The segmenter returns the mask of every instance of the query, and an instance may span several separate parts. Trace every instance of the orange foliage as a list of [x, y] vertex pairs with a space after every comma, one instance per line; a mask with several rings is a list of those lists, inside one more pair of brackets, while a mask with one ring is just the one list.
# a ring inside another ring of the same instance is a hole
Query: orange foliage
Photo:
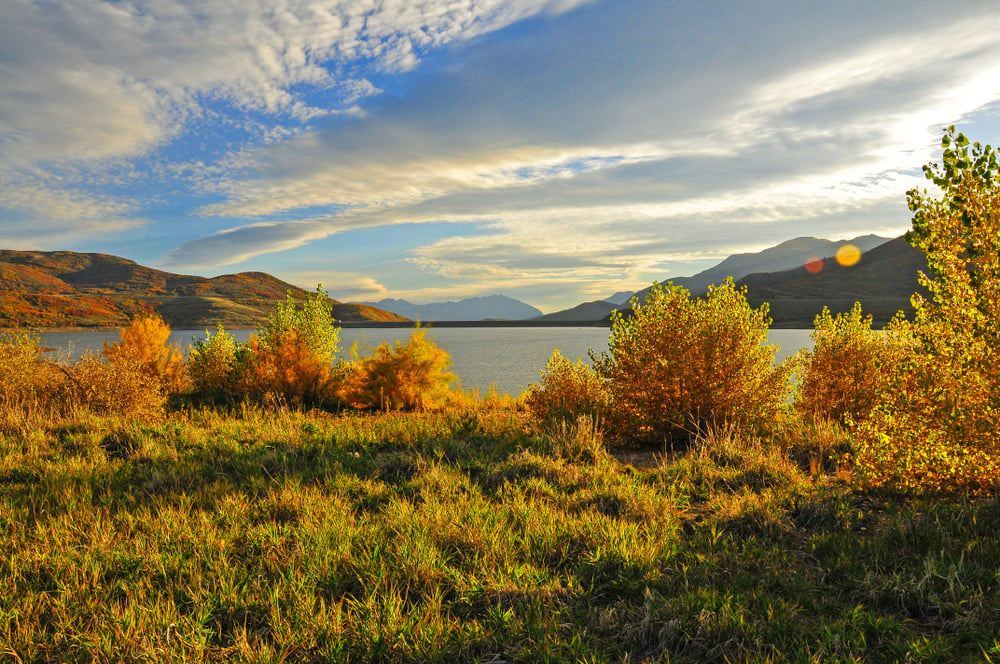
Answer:
[[389, 410], [426, 410], [444, 407], [452, 396], [450, 384], [456, 377], [447, 370], [450, 365], [450, 355], [426, 338], [425, 330], [416, 330], [407, 343], [396, 342], [392, 347], [386, 342], [377, 347], [371, 356], [359, 359], [349, 370], [340, 394], [344, 402], [356, 408], [373, 408]]
[[178, 348], [166, 343], [170, 333], [170, 328], [159, 315], [152, 314], [137, 317], [120, 334], [120, 341], [112, 344], [105, 342], [102, 354], [111, 365], [129, 365], [146, 374], [158, 382], [165, 390], [176, 391], [181, 387], [184, 376], [182, 369], [183, 356]]
[[236, 380], [236, 392], [247, 398], [265, 402], [282, 401], [289, 405], [322, 405], [329, 402], [334, 391], [334, 368], [329, 359], [315, 352], [303, 335], [295, 329], [286, 329], [279, 335], [272, 335], [265, 346], [258, 337], [252, 338], [246, 346], [247, 362], [244, 370], [238, 373]]

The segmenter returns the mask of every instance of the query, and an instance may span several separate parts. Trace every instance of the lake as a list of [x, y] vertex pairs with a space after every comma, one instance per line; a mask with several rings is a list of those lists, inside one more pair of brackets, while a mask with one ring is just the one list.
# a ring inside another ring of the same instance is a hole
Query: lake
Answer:
[[[588, 350], [606, 352], [610, 329], [601, 327], [453, 327], [449, 328], [427, 328], [428, 337], [451, 355], [454, 371], [465, 388], [475, 388], [483, 394], [492, 387], [501, 393], [519, 395], [529, 384], [538, 382], [542, 371], [554, 348], [571, 360], [581, 358], [589, 362]], [[42, 346], [55, 348], [54, 355], [75, 361], [89, 350], [99, 351], [105, 341], [117, 341], [120, 335], [114, 330], [81, 332], [52, 332], [40, 334]], [[365, 347], [374, 347], [383, 342], [406, 341], [412, 332], [411, 328], [348, 328], [341, 331], [341, 345], [346, 351], [357, 342], [363, 355]], [[779, 344], [778, 361], [811, 344], [811, 330], [780, 329], [769, 332], [769, 343]], [[177, 330], [172, 333], [169, 341], [187, 350], [195, 337], [204, 338], [205, 330]], [[232, 330], [232, 334], [239, 341], [247, 341], [253, 330]]]

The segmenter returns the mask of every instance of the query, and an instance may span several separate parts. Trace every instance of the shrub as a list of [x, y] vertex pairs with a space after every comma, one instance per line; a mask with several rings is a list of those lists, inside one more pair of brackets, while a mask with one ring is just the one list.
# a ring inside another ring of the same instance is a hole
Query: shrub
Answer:
[[730, 279], [719, 286], [710, 288], [706, 299], [692, 300], [685, 289], [669, 284], [665, 287], [654, 285], [643, 304], [633, 301], [633, 316], [614, 314], [608, 352], [593, 358], [595, 370], [607, 385], [610, 405], [606, 422], [609, 433], [625, 441], [662, 444], [688, 440], [691, 430], [708, 423], [727, 422], [750, 426], [772, 418], [784, 402], [788, 371], [782, 366], [774, 367], [775, 346], [765, 345], [770, 322], [766, 304], [755, 310], [746, 302], [745, 291], [737, 290]]
[[237, 365], [237, 353], [240, 349], [240, 344], [219, 324], [214, 335], [206, 331], [206, 339], [195, 339], [188, 357], [187, 372], [194, 392], [205, 396], [218, 397], [227, 397], [233, 395], [234, 391], [235, 370]]
[[890, 387], [884, 391], [869, 420], [859, 428], [856, 443], [857, 473], [862, 486], [914, 493], [953, 490], [989, 491], [1000, 488], [1000, 327], [1000, 163], [997, 150], [970, 141], [950, 127], [943, 138], [943, 164], [924, 166], [925, 175], [941, 189], [941, 198], [932, 198], [926, 191], [910, 190], [907, 200], [913, 215], [913, 229], [906, 235], [909, 242], [926, 253], [931, 275], [920, 274], [920, 283], [930, 290], [931, 300], [914, 295], [913, 354]]
[[139, 370], [159, 384], [160, 388], [169, 391], [176, 391], [181, 388], [184, 375], [182, 365], [183, 357], [180, 349], [166, 343], [172, 330], [157, 314], [139, 316], [132, 320], [129, 326], [120, 332], [120, 341], [110, 344], [106, 342], [101, 353], [111, 365], [122, 365], [124, 371]]
[[285, 300], [276, 304], [275, 310], [247, 344], [239, 344], [220, 324], [215, 334], [195, 343], [190, 355], [188, 372], [195, 394], [215, 399], [223, 398], [233, 401], [279, 402], [297, 406], [332, 406], [340, 377], [335, 366], [341, 331], [332, 317], [332, 310], [327, 293], [319, 286], [316, 294], [308, 294], [300, 307], [289, 292]]
[[526, 406], [538, 422], [544, 425], [552, 425], [561, 421], [576, 422], [580, 416], [589, 417], [594, 424], [603, 420], [607, 406], [607, 393], [602, 380], [592, 368], [578, 359], [575, 364], [563, 356], [556, 348], [542, 373], [541, 383], [529, 387], [525, 398]]
[[406, 344], [396, 341], [391, 347], [387, 342], [379, 345], [370, 356], [358, 359], [350, 369], [340, 393], [343, 400], [352, 407], [364, 409], [371, 408], [387, 410], [426, 410], [440, 408], [446, 405], [451, 397], [450, 384], [456, 377], [448, 371], [451, 362], [448, 353], [426, 338], [426, 330], [415, 330]]
[[114, 360], [108, 360], [98, 355], [88, 353], [70, 369], [73, 386], [73, 400], [91, 411], [102, 414], [130, 415], [141, 419], [161, 415], [167, 400], [167, 393], [160, 378], [149, 371], [149, 365], [128, 352], [116, 356]]
[[849, 313], [832, 316], [827, 307], [815, 318], [812, 336], [813, 348], [799, 353], [795, 360], [795, 368], [798, 379], [796, 405], [799, 410], [815, 417], [843, 421], [845, 417], [857, 422], [865, 418], [889, 383], [906, 354], [909, 343], [909, 335], [898, 319], [890, 324], [890, 331], [880, 333], [871, 329], [872, 319], [871, 315], [863, 317], [860, 303], [856, 303]]
[[6, 405], [19, 403], [36, 395], [38, 389], [36, 365], [41, 351], [38, 335], [28, 332], [2, 332], [0, 336], [0, 402]]

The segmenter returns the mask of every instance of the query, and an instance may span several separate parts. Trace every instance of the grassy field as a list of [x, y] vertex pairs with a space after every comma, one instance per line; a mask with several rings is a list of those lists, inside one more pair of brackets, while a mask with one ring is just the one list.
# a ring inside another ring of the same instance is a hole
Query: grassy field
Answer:
[[519, 662], [1000, 661], [1000, 504], [994, 499], [907, 500], [855, 493], [835, 460], [848, 443], [836, 429], [806, 428], [768, 440], [749, 439], [724, 431], [708, 431], [683, 455], [644, 453], [623, 464], [584, 422], [539, 433], [514, 409], [430, 414], [337, 415], [244, 409], [235, 411], [187, 410], [153, 424], [90, 416], [6, 423], [0, 436], [0, 661]]

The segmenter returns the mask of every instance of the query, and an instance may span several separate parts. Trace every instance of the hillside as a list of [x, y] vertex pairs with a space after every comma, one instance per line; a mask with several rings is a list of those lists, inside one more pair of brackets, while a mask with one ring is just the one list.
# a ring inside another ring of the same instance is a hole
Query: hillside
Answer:
[[801, 267], [792, 270], [747, 275], [736, 283], [740, 286], [747, 286], [747, 299], [754, 307], [768, 301], [775, 326], [810, 326], [815, 315], [826, 305], [835, 313], [848, 311], [856, 301], [861, 302], [864, 313], [871, 313], [878, 325], [885, 325], [899, 309], [909, 316], [913, 313], [909, 298], [915, 293], [922, 290], [917, 281], [917, 271], [927, 271], [926, 260], [922, 252], [910, 246], [902, 236], [863, 253], [858, 263], [852, 266], [841, 266], [834, 260], [828, 259], [824, 261], [822, 270], [814, 274]]
[[[247, 272], [209, 278], [171, 273], [146, 267], [121, 257], [95, 253], [18, 251], [0, 250], [0, 328], [120, 327], [138, 313], [157, 312], [174, 328], [214, 327], [218, 322], [230, 328], [252, 327], [264, 321], [277, 303], [290, 291], [295, 299], [303, 300], [308, 292], [262, 272]], [[402, 317], [370, 306], [344, 303], [330, 299], [335, 318], [344, 321], [401, 321]]]
[[[808, 260], [816, 257], [823, 258], [835, 255], [839, 247], [851, 243], [864, 253], [890, 240], [873, 234], [842, 241], [834, 241], [811, 237], [801, 237], [792, 239], [758, 252], [735, 254], [728, 257], [718, 264], [693, 276], [668, 279], [673, 283], [688, 289], [694, 297], [704, 295], [710, 285], [722, 283], [730, 275], [735, 280], [756, 273], [771, 273], [794, 269], [805, 265]], [[634, 294], [641, 300], [644, 299], [649, 290], [648, 288]]]
[[604, 299], [599, 301], [586, 302], [569, 309], [544, 315], [534, 319], [535, 321], [555, 322], [598, 321], [608, 316], [618, 307]]

